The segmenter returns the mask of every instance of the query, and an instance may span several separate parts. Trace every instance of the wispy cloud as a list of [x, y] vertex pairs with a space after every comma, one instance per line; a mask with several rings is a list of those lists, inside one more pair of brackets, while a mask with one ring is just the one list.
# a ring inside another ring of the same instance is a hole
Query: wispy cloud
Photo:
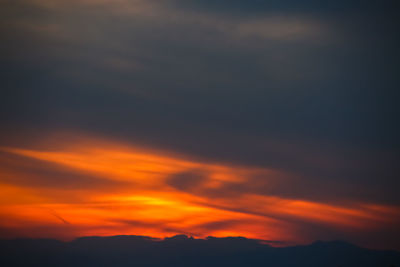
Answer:
[[[310, 201], [306, 199], [294, 199], [257, 193], [249, 189], [248, 184], [256, 177], [264, 176], [264, 180], [273, 183], [279, 173], [274, 170], [197, 161], [160, 151], [150, 150], [90, 137], [66, 140], [59, 144], [52, 144], [52, 149], [3, 148], [2, 151], [16, 155], [40, 161], [52, 168], [69, 169], [83, 176], [96, 177], [113, 181], [126, 181], [126, 185], [116, 186], [106, 191], [87, 188], [66, 188], [50, 181], [53, 177], [46, 177], [51, 185], [52, 190], [48, 191], [45, 184], [33, 186], [3, 180], [1, 191], [9, 191], [9, 187], [14, 187], [16, 200], [6, 198], [2, 200], [1, 216], [8, 222], [1, 227], [17, 227], [23, 229], [36, 225], [48, 225], [58, 228], [53, 219], [43, 215], [44, 211], [63, 222], [67, 227], [74, 226], [70, 238], [76, 235], [87, 235], [102, 227], [107, 227], [99, 232], [105, 235], [120, 234], [143, 234], [158, 237], [181, 233], [202, 237], [213, 235], [219, 236], [236, 235], [268, 240], [281, 240], [285, 242], [305, 242], [301, 232], [303, 227], [309, 231], [313, 224], [322, 225], [331, 231], [353, 231], [360, 232], [381, 231], [385, 226], [400, 219], [400, 207], [383, 206], [371, 203], [357, 203], [351, 202], [336, 204]], [[75, 198], [64, 198], [63, 194], [74, 194]], [[42, 232], [37, 231], [31, 235], [46, 235], [46, 231]], [[13, 179], [30, 179], [31, 177], [20, 178], [16, 172]], [[24, 202], [18, 198], [19, 194], [24, 194]], [[289, 175], [287, 182], [287, 187], [291, 187]], [[64, 233], [56, 237], [66, 238]], [[33, 200], [43, 198], [38, 202]], [[56, 191], [60, 194], [49, 193]]]

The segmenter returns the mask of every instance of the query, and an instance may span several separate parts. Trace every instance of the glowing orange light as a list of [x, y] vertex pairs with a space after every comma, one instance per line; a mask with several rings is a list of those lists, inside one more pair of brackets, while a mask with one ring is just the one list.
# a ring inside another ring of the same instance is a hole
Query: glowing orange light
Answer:
[[[133, 234], [161, 237], [184, 233], [199, 237], [213, 236], [244, 236], [253, 238], [301, 242], [297, 236], [293, 220], [318, 223], [334, 227], [355, 228], [359, 229], [373, 227], [375, 222], [390, 222], [393, 215], [400, 216], [399, 208], [367, 204], [340, 206], [302, 200], [288, 199], [243, 192], [239, 195], [206, 193], [216, 189], [222, 190], [228, 185], [245, 185], [247, 177], [256, 174], [267, 177], [275, 172], [273, 170], [205, 163], [186, 159], [151, 150], [146, 151], [135, 147], [90, 139], [80, 139], [80, 142], [63, 140], [63, 144], [53, 149], [1, 148], [2, 152], [15, 157], [13, 164], [21, 167], [24, 161], [34, 160], [54, 170], [64, 171], [68, 170], [80, 177], [91, 177], [94, 186], [78, 187], [64, 187], [56, 183], [57, 179], [71, 179], [67, 177], [54, 177], [44, 171], [35, 175], [29, 171], [35, 164], [25, 164], [26, 172], [8, 167], [4, 158], [0, 158], [0, 171], [6, 179], [0, 180], [0, 228], [8, 229], [9, 236], [53, 237], [67, 239], [85, 235], [100, 235]], [[175, 176], [191, 172], [201, 173], [200, 180], [184, 189], [170, 184]], [[38, 176], [45, 177], [44, 182], [37, 184], [31, 184]], [[101, 185], [100, 181], [109, 181], [113, 186]]]

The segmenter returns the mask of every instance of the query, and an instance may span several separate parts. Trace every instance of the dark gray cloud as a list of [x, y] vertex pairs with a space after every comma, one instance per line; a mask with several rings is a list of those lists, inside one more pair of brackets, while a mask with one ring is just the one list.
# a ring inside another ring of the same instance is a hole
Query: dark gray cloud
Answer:
[[192, 192], [190, 191], [196, 191], [203, 183], [203, 182], [207, 180], [207, 176], [201, 171], [192, 170], [191, 172], [178, 173], [178, 174], [173, 175], [168, 179], [167, 184], [168, 184], [175, 188], [179, 190]]
[[[114, 190], [121, 189], [121, 187], [129, 188], [134, 186], [133, 183], [105, 179], [96, 175], [74, 171], [56, 164], [50, 164], [42, 161], [19, 156], [4, 152], [0, 152], [0, 171], [1, 169], [0, 183], [38, 189], [62, 189], [67, 191], [82, 190], [96, 190], [102, 192], [111, 192]], [[73, 200], [74, 195], [69, 195], [69, 201]]]
[[[0, 118], [3, 131], [47, 132], [60, 129], [81, 130], [144, 145], [172, 150], [205, 160], [266, 167], [288, 172], [292, 178], [293, 187], [258, 188], [258, 192], [302, 198], [338, 200], [342, 198], [398, 203], [398, 153], [400, 128], [397, 123], [398, 114], [399, 57], [394, 18], [389, 9], [390, 1], [377, 2], [337, 1], [324, 5], [319, 1], [196, 1], [157, 3], [153, 1], [106, 1], [101, 5], [73, 2], [69, 4], [40, 0], [32, 2], [24, 1], [2, 1], [0, 28], [2, 38], [0, 72], [2, 96], [0, 103]], [[256, 177], [253, 184], [264, 184], [264, 177]], [[5, 137], [1, 142], [6, 146], [10, 141]]]
[[377, 1], [361, 1], [357, 0], [341, 1], [335, 1], [323, 2], [316, 0], [307, 0], [303, 1], [287, 0], [282, 1], [274, 0], [251, 0], [247, 1], [237, 0], [193, 0], [183, 1], [178, 0], [174, 1], [182, 5], [187, 4], [188, 6], [201, 7], [223, 11], [235, 9], [239, 12], [243, 13], [248, 12], [254, 13], [255, 12], [268, 11], [272, 12], [283, 11], [287, 12], [292, 10], [306, 12], [304, 11], [311, 10], [321, 12], [326, 12], [330, 13], [335, 12], [341, 12], [361, 10], [364, 11], [369, 8], [383, 9], [388, 7], [392, 7], [395, 3], [395, 1], [389, 0], [385, 0], [378, 3]]

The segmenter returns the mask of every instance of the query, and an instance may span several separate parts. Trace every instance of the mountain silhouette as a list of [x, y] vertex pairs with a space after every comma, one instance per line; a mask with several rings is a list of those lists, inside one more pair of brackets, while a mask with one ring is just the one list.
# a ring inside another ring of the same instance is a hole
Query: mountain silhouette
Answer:
[[328, 267], [385, 266], [389, 267], [400, 266], [400, 252], [365, 249], [342, 241], [333, 241], [329, 242], [317, 241], [310, 245], [286, 247], [272, 247], [256, 240], [239, 237], [229, 237], [223, 238], [209, 237], [205, 239], [197, 239], [183, 235], [162, 239], [162, 240], [144, 236], [81, 237], [70, 242], [65, 242], [49, 239], [28, 239], [0, 240], [0, 266], [10, 267], [17, 266], [49, 266], [66, 267], [111, 266], [115, 267], [130, 266], [141, 266], [152, 267], [159, 266], [190, 267], [194, 266], [198, 267], [205, 266], [209, 267], [220, 266], [262, 266], [281, 267], [292, 266], [307, 267], [320, 266]]

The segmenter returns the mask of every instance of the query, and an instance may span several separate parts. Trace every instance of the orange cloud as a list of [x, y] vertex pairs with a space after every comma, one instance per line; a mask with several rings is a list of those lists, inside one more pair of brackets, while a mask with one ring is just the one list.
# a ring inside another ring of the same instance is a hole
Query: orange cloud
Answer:
[[0, 169], [2, 176], [0, 183], [0, 235], [7, 237], [25, 236], [36, 237], [53, 237], [67, 239], [87, 235], [107, 235], [126, 234], [147, 235], [155, 237], [162, 237], [183, 233], [199, 237], [232, 235], [269, 240], [277, 240], [293, 243], [299, 243], [309, 241], [301, 232], [304, 225], [309, 224], [347, 231], [369, 231], [392, 223], [400, 217], [400, 208], [367, 203], [348, 203], [339, 205], [269, 196], [247, 192], [245, 186], [253, 176], [263, 177], [273, 183], [276, 171], [272, 170], [197, 161], [168, 153], [140, 148], [124, 144], [90, 138], [68, 139], [61, 138], [59, 143], [42, 142], [31, 148], [1, 148]]

